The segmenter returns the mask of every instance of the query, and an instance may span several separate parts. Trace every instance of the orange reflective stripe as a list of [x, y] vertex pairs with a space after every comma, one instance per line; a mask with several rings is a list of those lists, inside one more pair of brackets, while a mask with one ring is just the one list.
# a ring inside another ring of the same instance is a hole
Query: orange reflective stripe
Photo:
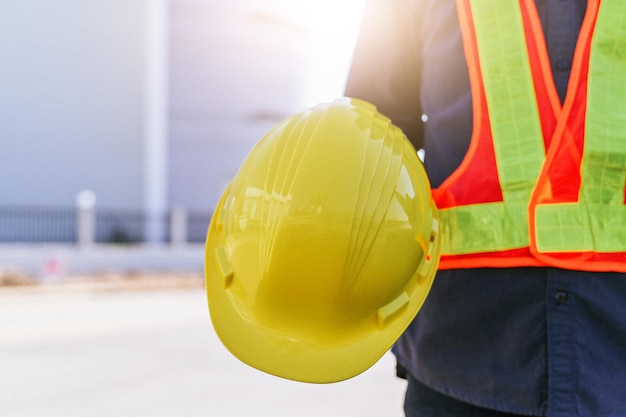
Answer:
[[468, 152], [461, 165], [433, 194], [442, 218], [442, 248], [441, 269], [464, 267], [538, 265], [539, 261], [530, 255], [527, 216], [528, 201], [544, 159], [544, 137], [550, 137], [556, 123], [556, 114], [559, 110], [559, 101], [551, 78], [545, 78], [545, 72], [551, 70], [534, 1], [472, 0], [461, 0], [457, 2], [472, 90], [474, 117], [474, 131]]
[[535, 96], [537, 100], [537, 105], [540, 110], [539, 114], [541, 121], [544, 140], [546, 150], [549, 146], [557, 124], [557, 118], [561, 111], [561, 103], [553, 79], [551, 65], [543, 33], [541, 22], [535, 4], [535, 0], [523, 0], [521, 9], [526, 33], [528, 34], [526, 38], [531, 67], [533, 74], [533, 80], [535, 84]]
[[562, 120], [557, 128], [554, 145], [550, 151], [531, 202], [530, 216], [533, 253], [544, 262], [565, 268], [595, 271], [626, 271], [626, 208], [624, 201], [626, 174], [626, 66], [626, 24], [626, 2], [604, 0], [601, 5], [598, 0], [589, 2], [587, 15], [583, 25], [572, 71], [571, 89], [565, 103]]
[[580, 270], [626, 272], [626, 51], [626, 2], [618, 0], [589, 0], [575, 53], [566, 100], [562, 110], [554, 85], [541, 25], [533, 0], [458, 0], [458, 7], [473, 96], [474, 128], [468, 153], [460, 166], [433, 194], [441, 216], [442, 252], [440, 268], [503, 267], [547, 265]]

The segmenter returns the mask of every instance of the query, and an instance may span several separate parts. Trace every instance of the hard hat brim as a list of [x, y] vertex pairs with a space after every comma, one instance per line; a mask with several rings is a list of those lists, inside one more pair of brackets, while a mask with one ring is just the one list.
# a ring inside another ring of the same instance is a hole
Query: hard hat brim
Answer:
[[[377, 362], [391, 347], [412, 321], [424, 302], [434, 278], [434, 272], [430, 272], [426, 277], [420, 280], [419, 291], [413, 291], [412, 295], [402, 307], [402, 312], [378, 327], [377, 331], [365, 334], [359, 339], [345, 340], [331, 346], [326, 342], [294, 337], [294, 334], [285, 334], [273, 329], [260, 326], [243, 312], [238, 310], [227, 287], [230, 281], [237, 278], [220, 257], [219, 252], [226, 243], [217, 218], [223, 201], [221, 201], [211, 222], [207, 237], [205, 270], [207, 298], [211, 319], [214, 329], [223, 345], [236, 357], [243, 362], [259, 370], [280, 377], [296, 381], [312, 383], [331, 383], [346, 380], [364, 372]], [[436, 264], [431, 265], [432, 271], [436, 270]], [[375, 314], [371, 319], [376, 322]]]

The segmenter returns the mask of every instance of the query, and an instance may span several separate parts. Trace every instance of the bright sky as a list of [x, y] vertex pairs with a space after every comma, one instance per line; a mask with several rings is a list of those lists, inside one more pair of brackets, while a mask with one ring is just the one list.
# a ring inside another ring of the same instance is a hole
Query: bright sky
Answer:
[[312, 102], [319, 102], [332, 100], [342, 93], [356, 39], [361, 21], [365, 0], [267, 0], [261, 3], [255, 3], [255, 7], [261, 10], [289, 20], [302, 27], [306, 32], [311, 34], [315, 46], [312, 52], [316, 58], [310, 94]]

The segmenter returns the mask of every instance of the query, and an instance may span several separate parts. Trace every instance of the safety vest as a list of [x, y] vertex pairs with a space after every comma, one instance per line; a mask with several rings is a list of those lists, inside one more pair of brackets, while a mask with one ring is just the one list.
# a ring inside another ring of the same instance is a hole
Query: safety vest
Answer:
[[589, 0], [574, 56], [566, 99], [561, 106], [552, 77], [550, 64], [540, 21], [533, 0], [458, 0], [458, 8], [473, 97], [473, 132], [469, 148], [461, 166], [432, 193], [440, 212], [442, 241], [440, 269], [487, 267], [546, 266], [589, 271], [626, 271], [626, 0]]

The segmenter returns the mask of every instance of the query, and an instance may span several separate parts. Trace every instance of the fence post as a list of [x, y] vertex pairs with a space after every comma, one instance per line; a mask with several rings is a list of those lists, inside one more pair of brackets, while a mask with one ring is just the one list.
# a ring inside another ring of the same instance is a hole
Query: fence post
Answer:
[[77, 194], [76, 198], [77, 218], [76, 228], [77, 242], [79, 246], [83, 247], [92, 245], [95, 241], [95, 210], [96, 196], [94, 192], [90, 190], [83, 190]]
[[180, 206], [176, 206], [171, 210], [170, 217], [170, 244], [173, 246], [180, 246], [184, 245], [187, 241], [187, 213], [185, 209]]

